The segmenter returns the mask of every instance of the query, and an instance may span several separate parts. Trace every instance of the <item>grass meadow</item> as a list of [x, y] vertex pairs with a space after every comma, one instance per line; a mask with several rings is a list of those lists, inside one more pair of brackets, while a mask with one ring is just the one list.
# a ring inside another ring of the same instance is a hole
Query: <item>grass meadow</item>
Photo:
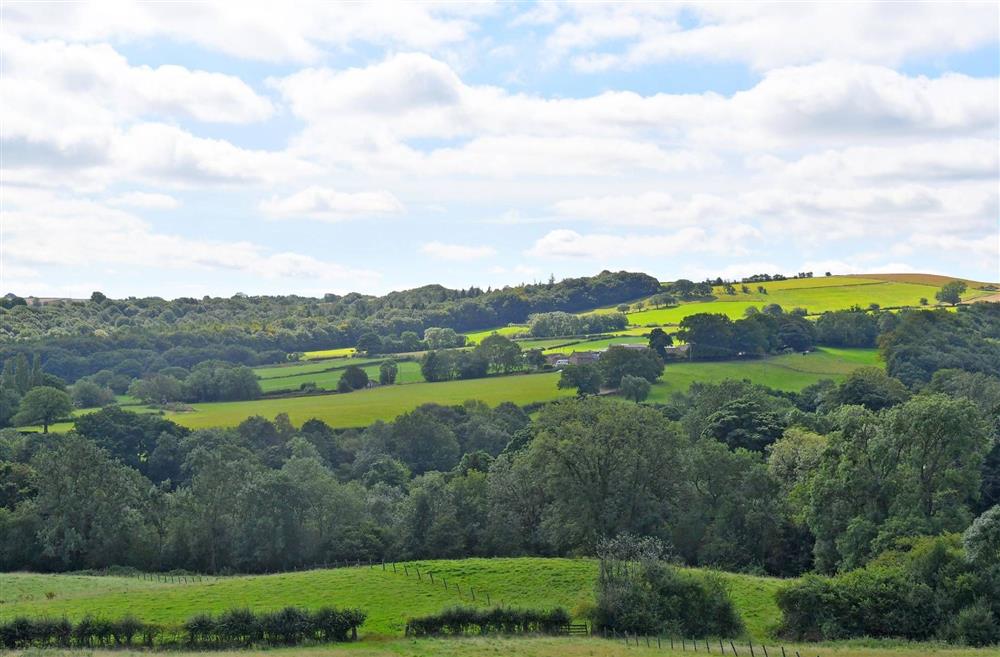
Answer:
[[[328, 605], [361, 607], [369, 613], [364, 629], [366, 635], [402, 636], [407, 617], [431, 613], [458, 604], [484, 606], [500, 604], [536, 608], [564, 607], [576, 616], [593, 602], [597, 565], [593, 559], [519, 558], [443, 560], [408, 562], [406, 575], [402, 563], [396, 566], [352, 567], [277, 574], [206, 578], [204, 582], [160, 583], [125, 577], [104, 577], [13, 573], [0, 575], [4, 591], [0, 600], [0, 616], [7, 618], [17, 614], [78, 619], [88, 614], [109, 618], [132, 614], [144, 621], [177, 625], [199, 611], [216, 612], [239, 606], [261, 611], [296, 605], [313, 608]], [[781, 617], [773, 596], [784, 580], [723, 572], [750, 636], [756, 640], [769, 636]]]
[[[727, 295], [720, 286], [713, 291], [717, 299], [712, 301], [686, 303], [675, 307], [639, 310], [628, 313], [630, 323], [634, 325], [659, 324], [676, 324], [689, 315], [703, 312], [724, 314], [733, 319], [741, 318], [749, 306], [760, 308], [767, 304], [777, 303], [787, 311], [800, 306], [813, 314], [859, 306], [867, 308], [873, 302], [882, 307], [920, 307], [920, 298], [926, 298], [931, 306], [935, 305], [934, 295], [943, 283], [952, 279], [927, 275], [884, 275], [884, 277], [839, 276], [754, 283], [748, 283], [749, 293], [743, 293], [739, 284], [735, 285], [737, 294]], [[970, 287], [962, 297], [967, 301], [990, 293]], [[767, 295], [757, 291], [758, 286], [766, 287]]]
[[[268, 649], [265, 654], [333, 656], [424, 655], [442, 657], [465, 655], [536, 657], [586, 655], [672, 656], [692, 653], [691, 644], [671, 650], [668, 642], [624, 646], [624, 642], [590, 638], [539, 638], [489, 637], [436, 639], [403, 639], [406, 618], [438, 611], [457, 604], [485, 606], [487, 591], [493, 604], [540, 608], [561, 606], [576, 614], [593, 601], [597, 564], [591, 559], [532, 558], [498, 558], [408, 562], [406, 575], [401, 563], [395, 569], [365, 566], [268, 575], [207, 578], [203, 582], [177, 583], [151, 582], [134, 578], [67, 575], [0, 574], [0, 620], [19, 615], [78, 618], [88, 614], [109, 618], [132, 614], [144, 621], [176, 626], [195, 613], [241, 607], [267, 611], [289, 605], [313, 607], [328, 605], [361, 607], [369, 613], [356, 644]], [[780, 654], [773, 633], [780, 619], [774, 593], [789, 580], [721, 572], [730, 587], [731, 593], [758, 653], [763, 642]], [[785, 644], [789, 657], [794, 654], [842, 657], [914, 657], [930, 655], [945, 657], [985, 657], [998, 651], [947, 647], [934, 644], [884, 641], [853, 641], [802, 645]], [[745, 637], [738, 654], [749, 653]], [[95, 651], [100, 654], [123, 655], [124, 651]], [[252, 650], [231, 653], [247, 656], [259, 654]], [[219, 655], [223, 652], [213, 651], [198, 654]], [[60, 654], [49, 649], [45, 655]]]
[[[271, 393], [279, 391], [298, 391], [302, 383], [314, 383], [317, 388], [329, 391], [335, 391], [346, 365], [338, 365], [337, 369], [327, 370], [311, 373], [304, 373], [281, 377], [275, 377], [261, 378], [260, 383], [262, 391], [266, 393]], [[420, 368], [420, 364], [415, 361], [399, 361], [398, 366], [396, 384], [403, 384], [420, 382], [424, 381]], [[378, 380], [381, 361], [367, 361], [372, 364], [362, 365], [362, 368], [372, 380]]]
[[253, 415], [272, 417], [279, 413], [288, 413], [292, 422], [297, 425], [312, 418], [318, 418], [337, 428], [366, 426], [377, 420], [389, 420], [424, 403], [459, 404], [470, 399], [481, 400], [493, 406], [507, 400], [519, 405], [571, 396], [573, 392], [556, 388], [558, 373], [542, 373], [444, 382], [386, 386], [343, 394], [331, 394], [297, 397], [264, 399], [251, 401], [192, 404], [193, 411], [176, 413], [167, 412], [166, 417], [185, 426], [196, 428], [219, 426], [233, 426]]

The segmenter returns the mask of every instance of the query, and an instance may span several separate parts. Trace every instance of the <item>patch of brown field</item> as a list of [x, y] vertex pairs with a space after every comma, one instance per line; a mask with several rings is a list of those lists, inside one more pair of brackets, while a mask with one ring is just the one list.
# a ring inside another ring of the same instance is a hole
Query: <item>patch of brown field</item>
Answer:
[[[915, 273], [878, 273], [876, 274], [852, 274], [848, 276], [854, 277], [895, 282], [917, 284], [939, 287], [953, 280], [960, 280], [965, 282], [971, 289], [983, 285], [992, 284], [984, 282], [968, 279], [931, 274]], [[991, 283], [994, 285], [1000, 285], [996, 283]]]
[[985, 296], [978, 297], [971, 300], [972, 303], [991, 302], [1000, 302], [1000, 293], [996, 293]]

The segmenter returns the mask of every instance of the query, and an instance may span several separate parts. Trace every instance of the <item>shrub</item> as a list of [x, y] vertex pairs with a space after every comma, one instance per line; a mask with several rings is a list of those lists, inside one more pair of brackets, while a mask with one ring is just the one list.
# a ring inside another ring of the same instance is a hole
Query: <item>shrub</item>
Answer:
[[989, 605], [982, 600], [972, 605], [964, 608], [957, 614], [948, 631], [948, 638], [955, 641], [969, 645], [980, 647], [1000, 643], [1000, 626]]
[[519, 633], [557, 634], [562, 632], [562, 628], [570, 622], [571, 618], [566, 610], [559, 608], [551, 610], [537, 610], [495, 607], [491, 609], [485, 609], [469, 607], [453, 607], [442, 611], [438, 614], [412, 619], [408, 622], [406, 631], [408, 635], [420, 636], [501, 633], [511, 634]]

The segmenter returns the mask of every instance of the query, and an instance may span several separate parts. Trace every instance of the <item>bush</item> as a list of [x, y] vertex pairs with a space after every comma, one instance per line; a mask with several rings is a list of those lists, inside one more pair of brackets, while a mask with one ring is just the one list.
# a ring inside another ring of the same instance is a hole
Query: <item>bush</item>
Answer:
[[1000, 643], [1000, 626], [989, 605], [982, 600], [965, 608], [957, 614], [948, 631], [948, 638], [954, 641], [978, 647]]
[[[216, 617], [209, 614], [198, 614], [188, 619], [181, 628], [190, 646], [224, 646], [245, 647], [262, 643], [276, 645], [294, 645], [308, 640], [343, 641], [357, 638], [357, 628], [364, 623], [367, 614], [357, 609], [338, 610], [331, 607], [310, 611], [295, 607], [287, 607], [278, 611], [258, 614], [246, 609], [229, 610]], [[114, 621], [85, 616], [75, 626], [65, 619], [36, 619], [18, 617], [0, 625], [0, 649], [21, 649], [31, 647], [79, 647], [83, 648], [117, 646], [132, 647], [139, 638], [144, 646], [151, 647], [162, 632], [161, 626], [144, 623], [132, 616], [126, 616]]]
[[566, 610], [559, 608], [544, 611], [536, 610], [497, 607], [490, 609], [467, 607], [453, 607], [434, 615], [413, 619], [408, 622], [406, 630], [407, 635], [422, 636], [503, 633], [509, 634], [518, 633], [560, 634], [563, 628], [572, 619]]
[[739, 635], [743, 630], [743, 622], [736, 611], [727, 587], [721, 577], [698, 575], [682, 572], [664, 562], [648, 560], [606, 568], [598, 586], [597, 604], [593, 620], [595, 628], [635, 634], [659, 634], [666, 633], [694, 637], [721, 636], [729, 637]]

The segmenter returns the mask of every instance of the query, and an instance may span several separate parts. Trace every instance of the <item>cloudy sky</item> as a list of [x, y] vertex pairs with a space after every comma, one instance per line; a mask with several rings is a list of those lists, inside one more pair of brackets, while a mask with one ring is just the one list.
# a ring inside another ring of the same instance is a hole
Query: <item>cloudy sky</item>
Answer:
[[616, 269], [642, 270], [665, 279], [782, 271], [925, 271], [999, 280], [1000, 17], [997, 3], [705, 4], [504, 4], [162, 3], [99, 2], [71, 4], [6, 2], [2, 4], [2, 292], [83, 297], [97, 288], [112, 296], [187, 296], [268, 293], [381, 292], [429, 283], [493, 286]]

